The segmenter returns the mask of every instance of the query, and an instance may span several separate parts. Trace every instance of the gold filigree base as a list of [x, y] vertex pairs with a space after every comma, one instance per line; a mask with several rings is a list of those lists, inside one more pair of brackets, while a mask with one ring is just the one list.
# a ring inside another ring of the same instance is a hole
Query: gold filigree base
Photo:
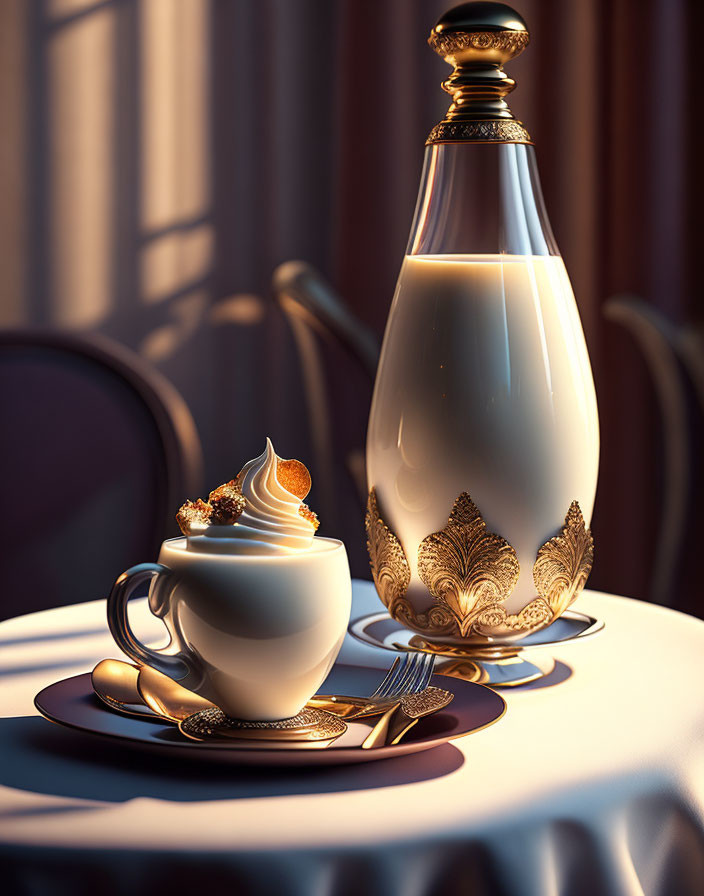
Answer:
[[511, 642], [545, 628], [559, 618], [584, 588], [593, 563], [594, 543], [577, 501], [571, 503], [560, 531], [539, 548], [532, 571], [537, 596], [517, 613], [508, 613], [505, 604], [519, 580], [520, 568], [516, 552], [506, 539], [488, 530], [480, 511], [467, 492], [462, 492], [454, 502], [446, 527], [423, 538], [417, 550], [417, 573], [434, 602], [427, 610], [418, 611], [408, 596], [412, 570], [401, 542], [382, 517], [376, 489], [369, 491], [366, 519], [367, 544], [372, 575], [380, 598], [392, 617], [422, 635], [439, 641], [478, 642]]
[[511, 644], [452, 644], [435, 642], [418, 635], [384, 612], [368, 615], [350, 623], [349, 632], [363, 643], [393, 651], [418, 651], [432, 653], [437, 656], [435, 668], [436, 673], [494, 687], [515, 687], [546, 677], [554, 670], [556, 662], [552, 652], [556, 647], [582, 640], [603, 630], [605, 623], [588, 615], [568, 610], [562, 617], [546, 629]]

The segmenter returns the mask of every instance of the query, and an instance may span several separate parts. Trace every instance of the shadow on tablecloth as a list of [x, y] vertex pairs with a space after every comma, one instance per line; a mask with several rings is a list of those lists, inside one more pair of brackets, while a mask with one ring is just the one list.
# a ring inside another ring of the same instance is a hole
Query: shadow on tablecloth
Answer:
[[463, 765], [464, 757], [456, 747], [447, 744], [426, 752], [355, 766], [298, 768], [298, 769], [238, 767], [213, 761], [189, 764], [181, 759], [152, 755], [145, 751], [119, 745], [60, 728], [40, 717], [12, 717], [0, 719], [0, 785], [34, 793], [105, 802], [122, 802], [143, 797], [180, 802], [241, 799], [315, 793], [329, 793], [396, 786], [438, 778], [453, 773]]
[[543, 690], [561, 684], [572, 676], [573, 672], [572, 668], [563, 662], [557, 661], [552, 672], [544, 677], [519, 686], [515, 689], [519, 692], [537, 690]]

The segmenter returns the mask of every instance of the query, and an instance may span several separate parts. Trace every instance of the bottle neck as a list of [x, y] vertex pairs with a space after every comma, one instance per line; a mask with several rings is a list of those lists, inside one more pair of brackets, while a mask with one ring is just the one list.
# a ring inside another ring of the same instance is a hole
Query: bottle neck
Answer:
[[436, 143], [427, 146], [417, 205], [407, 251], [408, 255], [463, 254], [559, 255], [544, 205], [533, 148], [526, 143]]
[[515, 120], [504, 97], [515, 87], [515, 82], [507, 76], [499, 65], [483, 67], [467, 67], [457, 68], [453, 73], [442, 85], [443, 89], [452, 96], [453, 101], [446, 114], [445, 121], [504, 120]]

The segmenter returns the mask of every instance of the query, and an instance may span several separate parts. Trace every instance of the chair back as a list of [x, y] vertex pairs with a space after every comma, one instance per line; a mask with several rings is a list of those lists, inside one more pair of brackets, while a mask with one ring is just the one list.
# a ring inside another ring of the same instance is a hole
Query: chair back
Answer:
[[[604, 312], [607, 319], [619, 323], [631, 333], [646, 363], [654, 387], [662, 428], [662, 491], [656, 547], [651, 570], [651, 589], [648, 597], [653, 602], [702, 615], [701, 604], [697, 595], [683, 594], [681, 584], [689, 578], [698, 581], [698, 548], [701, 538], [700, 505], [704, 484], [697, 459], [701, 454], [701, 435], [704, 419], [704, 338], [702, 332], [690, 325], [677, 325], [638, 297], [617, 295], [605, 303]], [[690, 568], [696, 567], [694, 577]]]
[[288, 316], [295, 315], [308, 321], [321, 332], [334, 339], [352, 354], [373, 381], [375, 377], [379, 358], [379, 345], [375, 334], [360, 321], [355, 316], [340, 296], [315, 268], [303, 261], [294, 260], [283, 263], [274, 271], [272, 282], [274, 292]]
[[[342, 347], [374, 383], [379, 355], [379, 345], [374, 333], [358, 320], [340, 296], [315, 268], [305, 262], [294, 260], [281, 264], [274, 272], [272, 280], [273, 292], [290, 325], [298, 352], [307, 405], [311, 440], [316, 473], [316, 489], [321, 513], [330, 524], [341, 526], [343, 513], [341, 509], [334, 466], [336, 455], [331, 429], [331, 397], [328, 393], [324, 358], [320, 352], [319, 341], [321, 337], [329, 343]], [[362, 510], [366, 505], [367, 493], [364, 448], [361, 444], [346, 454], [345, 469], [353, 484]]]
[[0, 419], [4, 436], [0, 442], [0, 476], [3, 506], [0, 512], [0, 565], [3, 587], [0, 596], [0, 619], [58, 605], [105, 597], [117, 575], [134, 563], [156, 559], [162, 538], [178, 533], [173, 517], [185, 497], [199, 495], [202, 473], [202, 452], [192, 416], [173, 386], [129, 350], [103, 337], [17, 331], [0, 333]]

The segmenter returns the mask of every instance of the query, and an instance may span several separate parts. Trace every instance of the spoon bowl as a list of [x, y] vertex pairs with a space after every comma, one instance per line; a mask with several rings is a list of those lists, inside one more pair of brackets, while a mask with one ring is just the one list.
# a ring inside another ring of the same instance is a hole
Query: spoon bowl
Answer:
[[137, 682], [139, 670], [135, 665], [114, 659], [104, 659], [97, 664], [91, 674], [91, 681], [94, 692], [107, 706], [114, 710], [124, 714], [146, 718], [153, 718], [154, 714], [152, 710], [144, 704], [137, 687]]
[[167, 719], [177, 724], [198, 712], [217, 708], [214, 704], [195, 693], [185, 688], [171, 678], [149, 666], [144, 666], [139, 669], [136, 684], [139, 698], [154, 714]]

